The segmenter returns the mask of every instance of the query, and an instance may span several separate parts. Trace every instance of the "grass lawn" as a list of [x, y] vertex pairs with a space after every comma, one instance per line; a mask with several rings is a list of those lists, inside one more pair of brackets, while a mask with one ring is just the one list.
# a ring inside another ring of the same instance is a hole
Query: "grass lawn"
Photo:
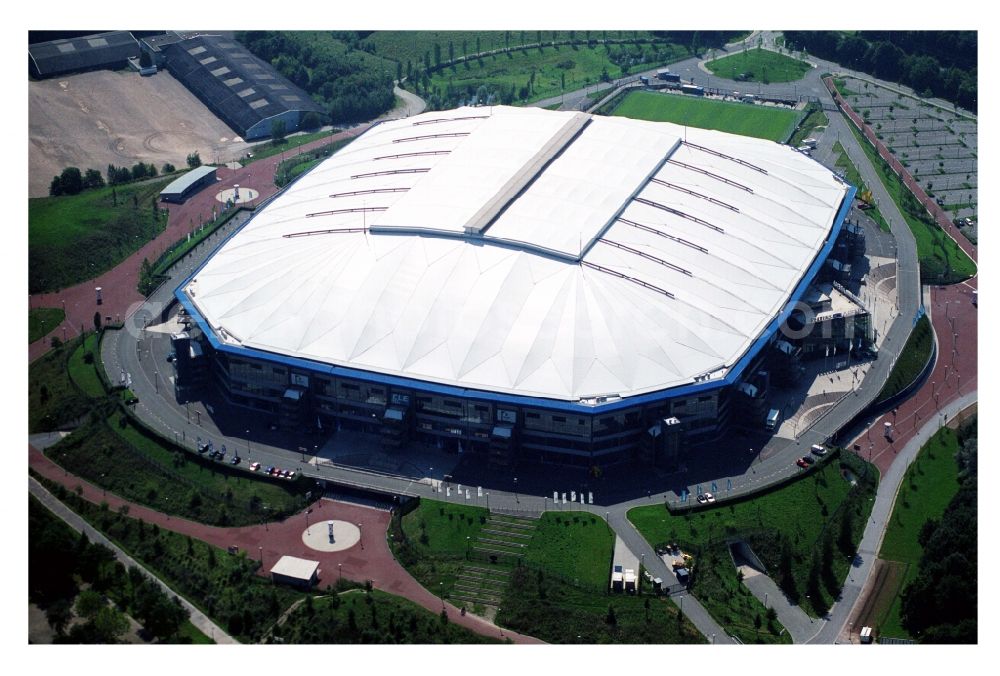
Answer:
[[92, 406], [92, 402], [71, 380], [68, 369], [68, 360], [82, 342], [82, 338], [76, 338], [47, 353], [29, 365], [28, 403], [29, 433], [45, 432], [52, 431], [69, 424], [86, 415]]
[[65, 312], [60, 308], [33, 308], [29, 310], [29, 320], [28, 324], [29, 336], [29, 344], [36, 341], [52, 332], [65, 319]]
[[[899, 589], [904, 589], [916, 577], [923, 550], [918, 540], [921, 529], [928, 519], [939, 519], [959, 488], [957, 463], [955, 457], [959, 444], [956, 431], [943, 427], [924, 445], [915, 461], [909, 468], [899, 491], [878, 556], [882, 559], [903, 563], [909, 566]], [[897, 594], [885, 618], [880, 618], [879, 635], [904, 638], [911, 638], [902, 627], [899, 616], [901, 599]]]
[[499, 639], [487, 637], [441, 619], [440, 615], [429, 611], [406, 599], [377, 590], [367, 592], [357, 589], [305, 600], [294, 609], [283, 624], [275, 629], [274, 635], [282, 638], [287, 644], [465, 644], [500, 643]]
[[588, 592], [537, 571], [521, 567], [514, 569], [511, 582], [497, 616], [497, 622], [514, 630], [534, 636], [550, 643], [573, 644], [645, 643], [656, 644], [706, 643], [705, 639], [667, 598], [648, 595], [639, 596]]
[[825, 126], [829, 124], [829, 120], [820, 107], [810, 111], [789, 140], [788, 144], [794, 147], [798, 147], [804, 139], [809, 137], [816, 128], [821, 126]]
[[933, 345], [933, 330], [929, 318], [925, 315], [918, 321], [900, 355], [875, 403], [881, 402], [896, 394], [912, 383], [926, 364], [930, 357]]
[[241, 157], [240, 162], [245, 166], [253, 162], [285, 152], [290, 152], [301, 146], [325, 137], [330, 137], [342, 130], [334, 128], [333, 130], [304, 133], [286, 137], [284, 142], [276, 145], [269, 141], [264, 142], [251, 147], [248, 151], [254, 154], [252, 158]]
[[976, 265], [961, 249], [932, 219], [880, 157], [871, 145], [852, 124], [848, 124], [879, 176], [882, 183], [900, 211], [914, 235], [923, 283], [954, 284], [970, 277], [976, 272]]
[[[864, 464], [852, 454], [844, 453], [811, 470], [801, 478], [767, 493], [736, 502], [679, 514], [671, 514], [663, 504], [635, 508], [629, 511], [628, 518], [653, 547], [674, 541], [696, 555], [695, 570], [695, 593], [717, 620], [735, 631], [748, 622], [743, 602], [726, 594], [715, 594], [711, 585], [699, 590], [706, 576], [701, 566], [706, 564], [713, 569], [708, 576], [724, 580], [737, 575], [728, 556], [713, 557], [705, 553], [714, 544], [734, 536], [741, 536], [748, 540], [775, 578], [780, 567], [780, 552], [783, 541], [792, 551], [791, 569], [797, 597], [804, 599], [813, 554], [820, 550], [828, 522], [836, 535], [839, 518], [838, 507], [848, 509], [855, 544], [860, 537], [871, 507], [876, 482], [873, 467], [869, 471], [868, 480], [860, 482], [854, 492], [841, 473], [845, 464], [858, 476]], [[833, 577], [841, 581], [848, 571], [847, 557], [835, 557], [832, 566]], [[829, 590], [823, 590], [815, 605], [828, 605], [833, 597]], [[813, 615], [818, 612], [808, 604], [802, 604], [803, 610]]]
[[106, 393], [102, 382], [97, 372], [100, 363], [99, 346], [99, 333], [89, 333], [84, 336], [84, 341], [74, 350], [68, 361], [67, 367], [71, 379], [88, 397], [95, 398], [104, 397]]
[[582, 584], [602, 588], [608, 584], [612, 556], [615, 542], [614, 535], [604, 519], [588, 512], [546, 512], [542, 516], [526, 551], [526, 561], [571, 580], [577, 580]]
[[641, 91], [628, 94], [614, 111], [614, 115], [645, 120], [671, 122], [706, 129], [711, 129], [777, 141], [781, 141], [791, 133], [803, 113], [794, 110], [712, 100], [675, 94], [661, 94]]
[[178, 631], [178, 637], [181, 638], [181, 642], [199, 645], [215, 644], [216, 642], [209, 636], [203, 633], [188, 620], [181, 627]]
[[[704, 642], [695, 628], [685, 619], [679, 618], [677, 608], [664, 599], [651, 596], [610, 595], [607, 591], [614, 537], [603, 518], [584, 512], [547, 512], [541, 517], [524, 553], [524, 565], [473, 563], [477, 567], [501, 568], [510, 574], [511, 580], [504, 593], [497, 619], [503, 625], [553, 643], [671, 643]], [[465, 557], [468, 539], [476, 540], [488, 517], [485, 509], [423, 499], [416, 509], [402, 518], [402, 528], [411, 546], [399, 546], [400, 532], [394, 529], [390, 538], [395, 553], [403, 565], [430, 591], [448, 597], [460, 571], [467, 563]], [[609, 604], [615, 607], [615, 623], [607, 622]]]
[[623, 48], [642, 56], [646, 60], [634, 68], [645, 69], [672, 62], [689, 56], [685, 48], [667, 43], [657, 43], [658, 51], [654, 52], [652, 45], [635, 43], [630, 45], [562, 46], [526, 49], [483, 57], [433, 71], [431, 75], [431, 86], [438, 89], [447, 101], [452, 98], [449, 92], [463, 98], [473, 95], [481, 85], [506, 91], [511, 91], [515, 102], [528, 103], [561, 94], [565, 78], [565, 91], [571, 91], [600, 82], [605, 71], [610, 79], [623, 76], [622, 68], [612, 58], [610, 54], [618, 54]]
[[[858, 171], [849, 158], [844, 148], [839, 141], [835, 143], [834, 150], [838, 155], [836, 166], [844, 170], [844, 176], [847, 182], [857, 187], [859, 196], [869, 188], [862, 179]], [[891, 232], [889, 225], [881, 214], [877, 207], [874, 206], [870, 209], [866, 210], [866, 214], [875, 221], [883, 232]]]
[[800, 80], [811, 67], [808, 63], [771, 51], [758, 48], [752, 48], [705, 63], [706, 68], [717, 76], [734, 80], [743, 75], [742, 81], [752, 82], [773, 83], [788, 82]]
[[137, 183], [89, 190], [73, 196], [30, 198], [28, 206], [29, 293], [49, 292], [68, 287], [106, 272], [158, 234], [166, 226], [166, 212], [161, 210], [155, 219], [152, 207], [162, 189], [176, 176], [143, 181]]
[[306, 480], [280, 483], [260, 478], [225, 464], [193, 456], [187, 452], [172, 449], [128, 423], [121, 428], [122, 414], [115, 414], [108, 418], [89, 423], [46, 451], [51, 459], [71, 472], [122, 497], [164, 512], [219, 526], [246, 525], [293, 514], [305, 505], [304, 491], [298, 490]]
[[836, 88], [844, 99], [850, 96], [859, 96], [859, 93], [851, 89], [846, 86], [846, 80], [842, 78], [834, 78], [833, 82]]
[[[475, 541], [488, 516], [487, 509], [425, 499], [421, 499], [419, 506], [401, 519], [402, 532], [391, 532], [391, 547], [399, 560], [417, 580], [433, 593], [446, 596], [450, 595], [461, 569], [466, 562], [465, 556], [471, 541]], [[405, 533], [407, 545], [401, 545]]]

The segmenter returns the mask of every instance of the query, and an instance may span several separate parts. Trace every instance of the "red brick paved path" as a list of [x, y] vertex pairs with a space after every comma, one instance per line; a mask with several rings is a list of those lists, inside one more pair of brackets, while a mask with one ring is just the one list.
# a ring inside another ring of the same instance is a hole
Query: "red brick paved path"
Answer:
[[[252, 163], [238, 170], [233, 170], [223, 166], [217, 169], [218, 183], [201, 191], [182, 204], [160, 204], [169, 211], [168, 224], [166, 230], [116, 266], [96, 278], [56, 292], [30, 296], [30, 307], [65, 307], [66, 318], [60, 326], [43, 338], [29, 345], [29, 361], [33, 361], [49, 350], [51, 336], [72, 338], [79, 335], [81, 325], [86, 329], [92, 327], [94, 312], [99, 310], [103, 316], [124, 317], [130, 306], [144, 299], [137, 289], [139, 268], [144, 257], [153, 261], [169, 246], [183, 237], [195, 227], [211, 217], [213, 208], [219, 210], [222, 205], [214, 198], [219, 191], [237, 182], [241, 187], [250, 187], [259, 192], [258, 203], [278, 192], [272, 178], [283, 156], [279, 154]], [[367, 125], [315, 140], [285, 154], [290, 157], [336, 140], [359, 135], [369, 127]], [[94, 287], [102, 287], [103, 305], [97, 306]]]
[[[977, 390], [978, 340], [978, 309], [971, 304], [972, 290], [976, 287], [974, 279], [961, 284], [932, 288], [932, 323], [938, 342], [937, 360], [934, 369], [922, 387], [912, 396], [897, 407], [895, 415], [891, 412], [882, 416], [871, 425], [869, 432], [860, 436], [852, 442], [862, 445], [862, 456], [866, 457], [872, 443], [872, 460], [884, 475], [897, 453], [920, 426], [930, 418], [938, 414], [938, 409], [963, 394]], [[886, 440], [883, 433], [884, 421], [893, 423], [895, 434], [893, 441]]]
[[[95, 504], [105, 501], [114, 512], [124, 505], [129, 505], [129, 516], [206, 542], [221, 548], [236, 545], [251, 558], [262, 557], [264, 564], [259, 573], [263, 577], [283, 554], [320, 561], [320, 586], [335, 583], [339, 574], [356, 581], [372, 580], [375, 587], [410, 600], [434, 613], [439, 613], [443, 602], [423, 587], [395, 560], [385, 539], [390, 517], [388, 512], [330, 500], [319, 500], [311, 505], [312, 513], [302, 512], [283, 521], [263, 525], [228, 528], [215, 527], [164, 514], [107, 493], [86, 481], [68, 473], [35, 448], [29, 446], [29, 466], [41, 475], [74, 491], [79, 485], [83, 490], [82, 497]], [[342, 552], [319, 552], [308, 547], [302, 542], [302, 533], [307, 527], [307, 517], [310, 527], [324, 528], [323, 522], [334, 518], [361, 525], [361, 542]], [[482, 635], [497, 638], [509, 638], [515, 643], [542, 643], [538, 639], [505, 630], [471, 613], [462, 616], [458, 608], [445, 603], [450, 621]]]

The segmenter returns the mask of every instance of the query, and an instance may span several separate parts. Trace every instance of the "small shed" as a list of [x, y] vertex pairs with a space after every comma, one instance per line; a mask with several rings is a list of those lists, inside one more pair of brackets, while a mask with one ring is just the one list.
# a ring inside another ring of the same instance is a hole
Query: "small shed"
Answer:
[[286, 555], [281, 557], [270, 571], [272, 582], [307, 588], [313, 586], [318, 581], [319, 562], [308, 560]]

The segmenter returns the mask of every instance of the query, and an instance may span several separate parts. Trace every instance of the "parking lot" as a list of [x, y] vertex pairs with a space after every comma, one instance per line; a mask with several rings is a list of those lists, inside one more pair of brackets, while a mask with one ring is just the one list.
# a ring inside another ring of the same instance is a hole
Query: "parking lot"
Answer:
[[[969, 218], [975, 220], [978, 212], [978, 147], [977, 120], [871, 83], [846, 77], [841, 91], [847, 101], [871, 126], [878, 137], [900, 161], [927, 192], [935, 197], [952, 219]], [[976, 237], [976, 226], [962, 228], [971, 237]]]

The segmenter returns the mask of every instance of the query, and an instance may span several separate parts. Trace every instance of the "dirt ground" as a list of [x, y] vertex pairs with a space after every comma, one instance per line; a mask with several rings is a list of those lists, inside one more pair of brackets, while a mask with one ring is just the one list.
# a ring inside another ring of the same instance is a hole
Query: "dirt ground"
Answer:
[[105, 173], [108, 164], [130, 166], [139, 161], [155, 164], [159, 170], [166, 161], [183, 168], [187, 154], [197, 150], [204, 162], [226, 161], [239, 155], [248, 145], [169, 73], [162, 71], [150, 77], [142, 77], [131, 71], [96, 71], [29, 83], [29, 197], [46, 196], [51, 179], [66, 167], [95, 168]]
[[868, 592], [853, 621], [854, 632], [860, 632], [860, 628], [864, 626], [876, 626], [888, 611], [900, 589], [906, 570], [906, 565], [898, 562], [877, 559], [873, 567], [871, 578], [872, 582], [866, 591]]

